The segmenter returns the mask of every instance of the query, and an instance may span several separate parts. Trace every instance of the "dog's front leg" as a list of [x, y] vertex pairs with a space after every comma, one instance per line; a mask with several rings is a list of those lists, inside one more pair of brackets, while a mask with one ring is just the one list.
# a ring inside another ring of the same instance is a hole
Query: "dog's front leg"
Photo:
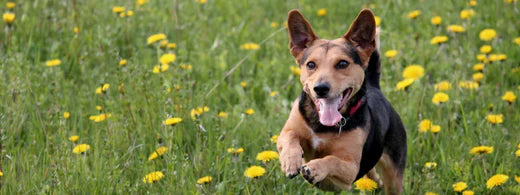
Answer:
[[292, 178], [299, 174], [300, 169], [302, 164], [303, 158], [302, 159], [303, 152], [302, 148], [300, 144], [299, 138], [293, 131], [289, 130], [283, 130], [280, 135], [277, 141], [277, 148], [280, 154], [281, 167], [283, 171], [287, 177]]
[[304, 178], [310, 183], [315, 184], [323, 180], [328, 177], [330, 181], [340, 188], [347, 191], [351, 189], [351, 185], [356, 177], [359, 170], [359, 163], [354, 161], [350, 161], [344, 160], [332, 155], [330, 155], [323, 158], [315, 159], [310, 161], [302, 166], [301, 172]]

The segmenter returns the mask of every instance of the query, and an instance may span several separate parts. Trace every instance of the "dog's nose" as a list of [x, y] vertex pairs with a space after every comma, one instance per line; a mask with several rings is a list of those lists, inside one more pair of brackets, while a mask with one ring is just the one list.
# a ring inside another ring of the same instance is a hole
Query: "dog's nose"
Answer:
[[313, 88], [316, 93], [318, 97], [318, 98], [322, 98], [326, 97], [330, 89], [330, 86], [328, 82], [324, 82], [322, 83], [317, 83]]

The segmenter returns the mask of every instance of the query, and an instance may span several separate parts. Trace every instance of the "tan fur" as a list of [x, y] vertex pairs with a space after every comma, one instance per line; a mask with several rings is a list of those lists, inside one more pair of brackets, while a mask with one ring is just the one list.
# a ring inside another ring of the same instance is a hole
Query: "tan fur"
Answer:
[[378, 172], [382, 173], [382, 179], [384, 184], [385, 192], [388, 195], [394, 195], [401, 194], [403, 189], [402, 190], [403, 180], [403, 175], [398, 173], [396, 168], [388, 155], [389, 154], [383, 153], [377, 165]]

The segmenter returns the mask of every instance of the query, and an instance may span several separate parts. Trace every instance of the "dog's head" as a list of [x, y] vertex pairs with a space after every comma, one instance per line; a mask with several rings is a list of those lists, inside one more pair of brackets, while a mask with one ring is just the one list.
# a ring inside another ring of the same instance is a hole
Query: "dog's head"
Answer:
[[299, 65], [301, 72], [300, 80], [304, 90], [313, 101], [319, 114], [320, 123], [326, 126], [334, 126], [340, 121], [342, 117], [341, 113], [345, 113], [347, 103], [362, 87], [365, 77], [365, 70], [368, 66], [369, 59], [376, 46], [375, 40], [376, 26], [373, 13], [367, 9], [363, 9], [351, 25], [349, 29], [342, 37], [332, 40], [321, 39], [314, 34], [310, 24], [299, 11], [293, 10], [289, 12], [288, 21], [288, 26], [290, 41], [290, 51]]

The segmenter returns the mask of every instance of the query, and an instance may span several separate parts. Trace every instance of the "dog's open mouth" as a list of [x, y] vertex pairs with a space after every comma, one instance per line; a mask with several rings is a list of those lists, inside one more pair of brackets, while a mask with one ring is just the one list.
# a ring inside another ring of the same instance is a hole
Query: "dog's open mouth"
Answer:
[[320, 123], [325, 126], [333, 126], [337, 124], [341, 120], [342, 116], [339, 110], [345, 105], [351, 94], [353, 89], [352, 88], [348, 88], [344, 91], [343, 91], [342, 95], [337, 97], [331, 98], [319, 98], [315, 100], [314, 101], [315, 104], [319, 114]]

